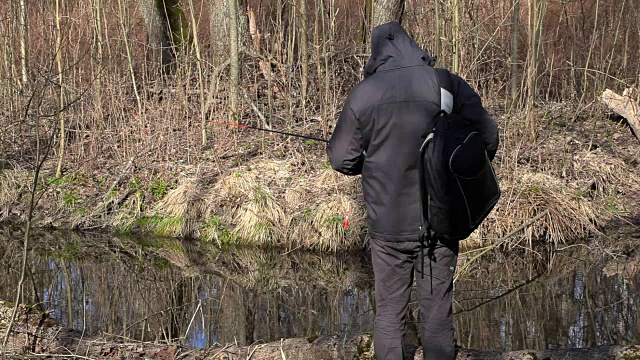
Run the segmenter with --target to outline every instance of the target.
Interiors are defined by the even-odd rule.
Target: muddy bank
[[[330,251],[362,248],[366,243],[366,226],[359,179],[342,176],[330,170],[321,143],[241,131],[233,134],[234,141],[216,142],[213,148],[200,150],[197,165],[176,161],[152,161],[157,155],[146,152],[116,161],[112,159],[89,167],[80,161],[70,167],[60,179],[53,176],[53,162],[48,163],[37,189],[39,202],[35,213],[37,226],[83,230],[104,229],[117,232],[195,238],[220,244],[244,244]],[[579,118],[567,104],[547,104],[538,114],[539,138],[534,142],[527,140],[522,114],[499,117],[502,138],[495,164],[504,194],[496,209],[465,245],[476,247],[507,234],[538,214],[548,210],[548,215],[523,231],[511,244],[532,247],[534,242],[559,245],[579,241],[600,230],[615,218],[636,219],[640,205],[640,159],[637,142],[624,125],[608,120],[606,114],[594,113]],[[8,161],[0,169],[0,220],[23,222],[26,216],[32,170],[27,163]]]
[[[131,359],[174,359],[178,358],[186,360],[223,359],[289,359],[293,360],[320,359],[374,359],[373,342],[371,335],[361,335],[353,337],[325,336],[320,337],[284,339],[269,343],[257,343],[249,346],[219,345],[205,349],[194,349],[175,344],[164,344],[148,342],[139,342],[120,337],[108,336],[85,336],[82,332],[66,329],[52,321],[46,313],[40,314],[32,308],[20,306],[17,321],[6,345],[3,349],[3,355],[16,359],[38,356],[64,356],[94,359],[124,358]],[[556,359],[605,360],[628,360],[640,358],[640,345],[629,346],[610,346],[586,349],[546,350],[528,350],[503,353],[460,349],[456,359],[497,360],[508,359],[513,360]],[[0,330],[4,334],[11,311],[10,304],[0,302]],[[422,349],[416,346],[407,346],[411,358],[423,359]]]

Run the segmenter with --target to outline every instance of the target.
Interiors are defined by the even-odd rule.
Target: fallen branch
[[[611,110],[623,117],[627,120],[636,138],[640,141],[640,109],[637,102],[633,100],[633,98],[629,96],[622,96],[617,94],[611,90],[608,89],[603,92],[601,99]]]

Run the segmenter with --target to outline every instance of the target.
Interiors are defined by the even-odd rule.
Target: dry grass
[[[579,182],[579,187],[592,191],[594,198],[607,198],[612,196],[616,196],[620,193],[632,193],[640,190],[640,176],[629,168],[624,161],[605,153],[599,149],[595,151],[583,151],[575,155],[574,167],[575,175]]]
[[[156,206],[156,211],[161,217],[158,221],[152,222],[155,232],[162,235],[188,237],[193,237],[199,228],[202,215],[205,209],[205,203],[200,191],[200,187],[196,178],[187,178],[174,189],[169,192]]]
[[[19,168],[7,169],[0,171],[0,217],[7,216],[11,207],[17,203],[21,195],[29,185],[32,175],[32,173],[26,170]]]
[[[495,210],[465,244],[466,247],[475,247],[485,245],[486,239],[502,237],[518,227],[524,222],[548,209],[548,215],[524,230],[522,236],[517,237],[509,244],[513,246],[524,246],[531,250],[534,240],[543,240],[556,245],[585,238],[591,233],[597,232],[597,227],[610,219],[614,215],[602,205],[585,197],[577,190],[569,186],[559,179],[548,175],[534,172],[530,169],[521,168],[508,177],[501,180],[503,195]]]
[[[363,217],[362,211],[354,199],[359,194],[347,195],[350,190],[337,181],[345,182],[344,177],[336,176],[320,162],[306,162],[302,166],[296,158],[286,161],[263,158],[258,158],[245,166],[234,169],[224,177],[209,191],[205,221],[210,225],[205,233],[207,240],[231,239],[237,243],[271,246],[283,246],[289,248],[301,247],[330,251],[361,246],[358,241]],[[344,217],[350,213],[350,229],[344,229],[343,223]]]

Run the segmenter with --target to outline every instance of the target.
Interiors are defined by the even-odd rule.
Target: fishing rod
[[[280,134],[295,137],[323,142],[328,143],[330,140],[309,135],[302,134],[271,129],[261,127],[247,124],[234,123],[210,120],[212,122],[218,124],[236,127],[243,129],[250,129]]]

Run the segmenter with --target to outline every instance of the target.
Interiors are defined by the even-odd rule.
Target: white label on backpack
[[[453,96],[450,92],[443,88],[441,88],[441,110],[442,110],[446,111],[449,115],[452,111],[453,109]]]

